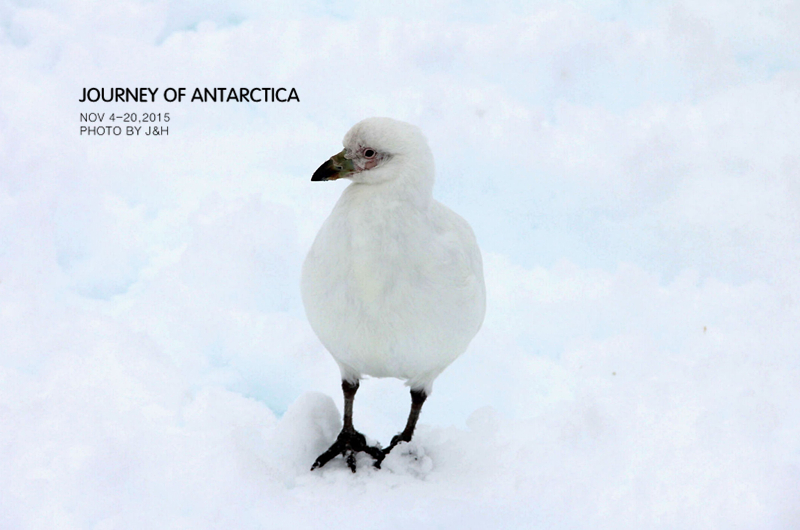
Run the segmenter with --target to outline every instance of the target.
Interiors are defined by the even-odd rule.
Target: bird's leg
[[[354,397],[360,385],[359,380],[352,384],[343,379],[342,386],[344,397],[343,430],[355,432],[352,421]]]
[[[356,473],[356,465],[355,452],[366,452],[375,459],[374,467],[379,468],[385,455],[380,448],[369,446],[364,435],[354,429],[352,419],[354,397],[359,387],[359,382],[351,383],[343,379],[342,386],[344,397],[344,409],[343,428],[333,445],[316,459],[311,470],[321,467],[340,454],[344,456],[347,464],[352,472]]]
[[[405,429],[400,433],[393,437],[389,446],[383,451],[384,455],[389,453],[399,442],[409,442],[413,435],[415,428],[422,406],[426,399],[427,395],[424,389],[417,390],[411,389],[411,395],[412,403],[407,423]]]

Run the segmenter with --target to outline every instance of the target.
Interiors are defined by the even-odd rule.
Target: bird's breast
[[[379,260],[368,253],[362,253],[354,252],[352,256],[352,294],[360,300],[363,304],[372,305],[378,303],[382,298],[388,284],[388,278],[377,269],[380,265]]]
[[[383,303],[390,298],[391,292],[396,285],[398,276],[402,276],[408,264],[404,263],[402,245],[404,238],[401,231],[389,225],[385,219],[378,220],[374,219],[355,219],[349,228],[349,248],[348,257],[350,272],[349,282],[352,295],[358,298],[364,305],[373,306]]]

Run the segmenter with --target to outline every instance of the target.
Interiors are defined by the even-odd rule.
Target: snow
[[[800,198],[800,65],[796,54],[800,11],[792,3],[709,2],[632,7],[625,2],[514,4],[433,2],[409,14],[399,4],[299,3],[283,8],[243,0],[215,7],[187,2],[10,2],[0,5],[0,431],[0,528],[393,528],[405,527],[688,528],[795,528],[800,526]],[[311,174],[351,124],[369,115],[387,115],[417,124],[429,138],[438,166],[434,196],[470,221],[483,251],[487,289],[487,320],[468,350],[437,379],[412,443],[396,449],[378,472],[364,463],[354,476],[339,459],[311,474],[309,466],[340,430],[341,395],[336,366],[304,318],[298,287],[302,257],[345,184],[311,185]],[[300,104],[158,103],[147,108],[172,114],[169,138],[80,138],[78,112],[142,112],[130,105],[77,103],[86,86],[252,86],[296,86]],[[404,424],[410,399],[399,380],[367,380],[355,397],[355,427],[385,445]]]

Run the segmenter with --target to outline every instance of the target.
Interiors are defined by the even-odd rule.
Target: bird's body
[[[463,218],[432,198],[434,175],[433,157],[424,138],[416,127],[386,118],[373,118],[357,123],[345,137],[345,150],[322,166],[311,180],[329,180],[343,176],[352,179],[316,237],[303,266],[301,287],[305,309],[311,326],[340,367],[343,385],[356,385],[363,375],[400,378],[422,397],[418,407],[430,392],[434,379],[465,350],[481,326],[485,310],[485,292],[480,251],[471,228]],[[407,432],[410,439],[417,416]]]
[[[302,292],[307,314],[312,327],[340,366],[344,378],[357,380],[363,375],[400,378],[413,388],[423,388],[429,393],[434,379],[465,350],[482,323],[485,303],[480,253],[469,225],[459,216],[435,200],[421,206],[396,198],[377,185],[350,184],[320,231],[307,257],[303,270]]]

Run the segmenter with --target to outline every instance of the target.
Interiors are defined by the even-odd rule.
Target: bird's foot
[[[374,467],[379,468],[386,454],[378,447],[374,447],[367,444],[366,439],[364,435],[354,430],[345,430],[343,429],[332,446],[318,457],[311,468],[312,471],[323,466],[338,455],[344,456],[346,463],[352,472],[356,473],[356,461],[355,454],[358,452],[365,452],[374,458]]]
[[[395,446],[402,442],[410,442],[412,436],[404,431],[394,436],[391,441],[388,447],[382,451],[384,457],[390,453]]]

